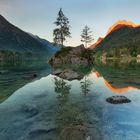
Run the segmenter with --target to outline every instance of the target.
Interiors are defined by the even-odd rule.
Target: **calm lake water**
[[[73,80],[71,81],[65,80],[51,74],[51,67],[45,62],[24,62],[26,63],[14,64],[1,64],[0,69],[0,140],[61,140],[66,139],[65,135],[71,136],[70,133],[78,126],[81,130],[86,131],[86,140],[140,140],[140,69],[140,63],[133,62],[127,63],[109,62],[104,64],[98,63],[94,66],[91,71],[80,80]],[[106,98],[113,96],[114,95],[122,95],[130,99],[132,102],[125,104],[119,104],[115,105],[106,102]],[[75,130],[74,134],[80,135],[80,133]],[[69,136],[67,140],[72,140]]]

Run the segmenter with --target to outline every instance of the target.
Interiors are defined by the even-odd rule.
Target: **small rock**
[[[56,128],[49,128],[51,129],[46,130],[48,129],[39,129],[33,130],[28,134],[32,135],[36,135],[36,136],[40,134],[44,134],[49,133],[53,131],[56,131]]]
[[[63,129],[60,135],[61,139],[62,140],[95,140],[95,139],[92,134],[88,133],[90,132],[88,128],[86,126],[82,125],[78,125],[74,126],[68,126]]]
[[[131,100],[124,96],[113,96],[108,98],[107,97],[106,101],[112,104],[117,104],[130,103],[131,101]]]
[[[39,112],[39,108],[38,110],[37,106],[33,105],[23,105],[21,108],[21,109],[25,115],[26,113],[28,117],[32,117],[38,114]]]
[[[0,70],[0,74],[6,74],[10,71],[7,70]]]
[[[86,140],[86,135],[87,131],[86,127],[79,125],[77,126],[72,126],[64,128],[64,130],[62,130],[61,134],[60,137],[61,135],[61,140]]]
[[[54,75],[58,75],[62,73],[62,70],[60,69],[55,69],[57,70],[53,70],[52,74]]]
[[[23,79],[29,80],[30,79],[36,78],[37,76],[37,74],[35,73],[32,74],[23,76]]]
[[[68,80],[81,79],[83,76],[79,73],[72,70],[65,70],[58,76],[64,79]]]
[[[83,77],[83,75],[82,74],[75,71],[71,69],[67,69],[61,70],[62,69],[57,69],[53,71],[52,74],[64,79],[69,80],[82,79]]]

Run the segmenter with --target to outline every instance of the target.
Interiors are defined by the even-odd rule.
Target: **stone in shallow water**
[[[41,129],[40,127],[39,129],[33,130],[30,131],[28,135],[28,139],[30,140],[34,139],[32,140],[48,140],[46,138],[50,137],[48,136],[52,134],[49,133],[55,134],[54,133],[56,130],[56,128],[52,128],[48,129],[43,128]],[[51,139],[50,138],[50,140],[51,140]]]
[[[117,104],[130,103],[131,101],[131,100],[124,96],[113,96],[108,98],[107,97],[106,101],[112,104]]]
[[[76,126],[70,126],[63,129],[60,135],[61,140],[94,140],[93,136],[91,134],[90,135],[88,131],[89,131],[87,127],[82,125],[78,125]]]
[[[59,76],[67,80],[70,80],[79,79],[80,75],[76,72],[72,70],[66,70],[62,72]]]
[[[21,108],[22,112],[28,116],[28,117],[32,117],[38,114],[39,112],[39,110],[37,106],[35,105],[23,105]]]
[[[56,69],[58,70],[54,70],[52,73],[52,74],[57,76],[63,79],[68,80],[72,80],[79,79],[79,80],[83,78],[83,74],[77,72],[71,69],[62,69],[64,70]]]
[[[52,73],[54,75],[58,75],[62,73],[63,71],[64,70],[58,69],[55,70],[55,68]]]

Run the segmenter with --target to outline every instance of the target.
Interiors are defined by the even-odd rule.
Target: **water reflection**
[[[83,81],[80,82],[81,86],[82,92],[85,96],[89,94],[90,90],[90,85],[91,87],[92,83],[87,77],[88,76],[85,76]]]
[[[98,75],[99,76],[104,78],[105,79],[105,83],[107,87],[109,87],[112,91],[120,93],[129,91],[130,90],[138,88],[139,90],[140,86],[140,63],[135,62],[137,61],[133,61],[126,63],[121,63],[117,61],[108,61],[106,64],[98,63],[95,65],[95,71],[97,71]]]
[[[122,93],[130,91],[128,90],[133,90],[137,88],[135,88],[130,86],[122,88],[117,88],[112,86],[111,83],[110,83],[106,80],[104,80],[105,85],[112,91],[118,93]]]
[[[65,105],[65,104],[68,100],[68,94],[69,96],[71,86],[66,83],[63,79],[59,79],[56,77],[54,77],[55,91],[57,93],[58,93],[57,97],[59,101],[60,106],[61,105]]]
[[[24,86],[23,88],[19,89],[11,96],[7,100],[0,104],[0,113],[1,111],[0,120],[0,139],[11,139],[44,140],[48,139],[53,140],[99,140],[138,140],[140,137],[140,123],[139,119],[140,113],[140,93],[139,86],[140,78],[139,76],[140,72],[140,68],[139,64],[133,62],[130,64],[122,64],[115,62],[110,62],[105,64],[97,63],[94,67],[91,73],[85,76],[82,80],[78,80],[74,79],[69,81],[53,75],[49,75]],[[131,103],[120,105],[113,105],[106,102],[106,98],[116,95],[116,93],[122,93],[132,101]],[[22,74],[16,72],[17,77],[24,76],[25,71],[20,73]],[[127,90],[128,87],[133,87],[136,89],[131,89]],[[12,87],[9,83],[8,87]],[[0,74],[3,75],[3,79],[5,74]],[[9,82],[13,84],[13,81]],[[131,82],[129,81],[135,79]],[[124,90],[121,92],[122,88]]]
[[[57,98],[59,103],[58,107],[58,111],[57,118],[56,122],[58,126],[58,132],[59,136],[58,139],[61,140],[84,140],[87,136],[87,128],[83,125],[86,123],[87,119],[86,113],[85,112],[83,108],[83,104],[85,103],[80,104],[79,102],[75,101],[75,103],[72,103],[71,100],[69,100],[70,91],[71,87],[71,85],[67,83],[67,82],[60,78],[54,77],[54,87],[55,91],[57,94]],[[86,93],[87,91],[87,86],[86,88]],[[87,80],[86,83],[87,85]],[[82,132],[81,130],[82,128]]]
[[[0,61],[0,96],[0,103],[7,99],[9,96],[13,94],[13,92],[20,88],[26,84],[34,80],[43,76],[43,75],[47,75],[49,74],[51,70],[50,66],[45,62],[47,61],[40,60],[42,61],[32,60],[27,60],[25,61],[6,61]]]

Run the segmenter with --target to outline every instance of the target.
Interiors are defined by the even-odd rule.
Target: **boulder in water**
[[[130,103],[131,101],[131,100],[124,96],[113,96],[108,98],[107,97],[106,101],[112,104],[117,104]]]
[[[86,126],[80,125],[76,125],[78,126],[70,126],[63,129],[60,136],[61,138],[61,140],[94,140],[92,136],[89,135],[88,128]]]
[[[58,69],[56,71],[55,69],[52,73],[52,74],[57,76],[63,79],[69,80],[82,79],[84,75],[78,72],[71,69],[66,69],[62,70]]]

